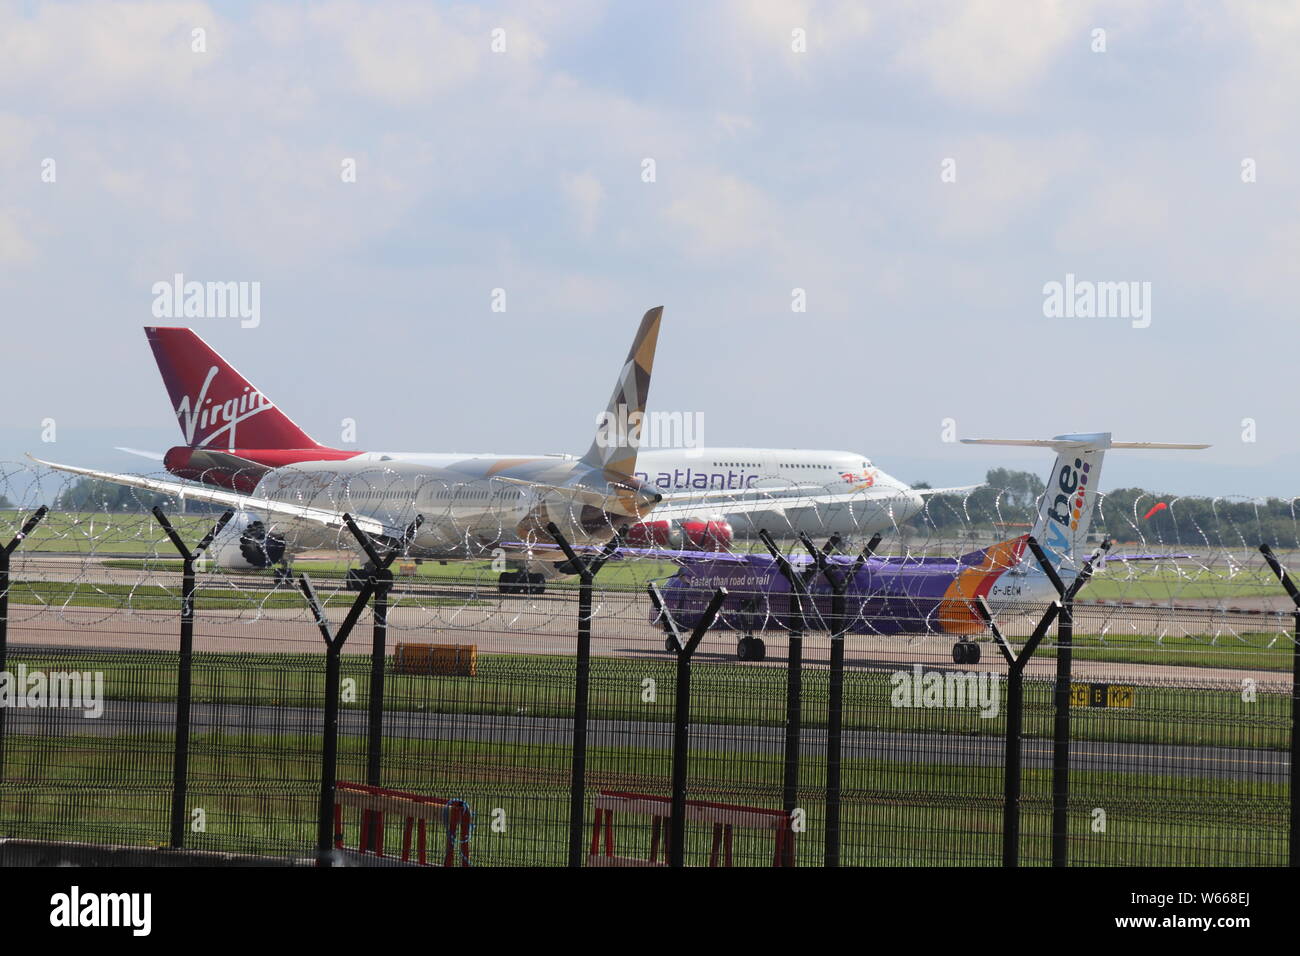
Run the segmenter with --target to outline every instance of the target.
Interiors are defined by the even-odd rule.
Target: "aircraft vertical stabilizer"
[[[630,476],[634,472],[663,308],[659,306],[645,313],[618,378],[606,410],[600,417],[593,443],[581,460],[583,464],[622,476]]]
[[[1108,433],[1067,434],[1044,440],[963,439],[963,443],[1014,446],[1049,447],[1057,450],[1057,458],[1049,476],[1032,532],[1055,565],[1078,570],[1087,556],[1086,541],[1096,504],[1103,457],[1107,449],[1202,449],[1210,446],[1203,444],[1132,442],[1114,442]]]
[[[190,447],[233,450],[237,448],[272,449],[311,449],[321,447],[189,328],[146,327],[145,331],[168,392],[186,444]]]

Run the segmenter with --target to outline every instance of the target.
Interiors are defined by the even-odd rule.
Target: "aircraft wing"
[[[148,459],[160,462],[164,462],[165,454],[161,453],[121,446],[115,446],[115,450],[124,452]]]
[[[915,492],[923,497],[944,494],[958,494],[965,495],[984,486],[982,485],[967,486],[942,488],[913,488]]]
[[[604,546],[578,545],[571,548],[576,554],[584,556],[606,555],[610,560],[635,559],[645,559],[680,562],[746,563],[753,555],[748,552],[719,552],[676,550],[661,548],[637,548],[622,546],[609,551]],[[547,543],[510,542],[501,542],[500,547],[510,552],[527,552],[530,557],[539,561],[564,562],[567,558],[558,545]]]
[[[1195,559],[1194,555],[1182,553],[1155,554],[1147,553],[1137,554],[1104,554],[1098,559],[1097,564],[1102,567],[1107,563],[1115,561],[1126,562],[1175,560],[1176,559],[1186,560]]]
[[[666,503],[676,500],[702,501],[717,498],[728,498],[734,500],[743,500],[748,496],[766,496],[770,497],[774,494],[786,494],[803,491],[825,491],[826,484],[809,484],[783,485],[761,488],[703,489],[695,490],[682,490],[663,492],[663,499]]]
[[[701,500],[700,496],[685,494],[677,496],[665,496],[662,502],[656,506],[646,520],[678,520],[723,515],[758,514],[763,513],[784,514],[787,510],[835,504],[854,504],[864,500],[856,495],[841,493],[824,493],[820,494],[787,494],[738,500]]]
[[[205,502],[239,510],[261,512],[313,523],[332,529],[347,528],[341,511],[273,500],[187,482],[165,480],[106,472],[49,462],[28,455],[34,462],[56,470],[153,492]],[[353,516],[359,528],[369,534],[401,538],[404,529],[391,528],[372,518]]]

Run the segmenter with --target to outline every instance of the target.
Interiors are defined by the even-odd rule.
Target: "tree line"
[[[1093,517],[1092,531],[1118,542],[1143,542],[1186,546],[1255,547],[1262,543],[1285,548],[1300,547],[1300,498],[1237,499],[1160,494],[1137,488],[1120,488],[1104,493]],[[1036,519],[1040,497],[1046,489],[1043,481],[1034,473],[999,468],[988,471],[985,484],[968,495],[932,495],[921,521],[946,534],[959,529],[1006,530],[1009,536],[1027,531]]]

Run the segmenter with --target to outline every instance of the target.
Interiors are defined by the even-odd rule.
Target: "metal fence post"
[[[1059,601],[1053,601],[1018,656],[1012,651],[1010,645],[1000,631],[984,598],[980,595],[976,602],[976,609],[993,634],[1004,657],[1008,663],[1007,719],[1005,737],[1004,776],[1003,867],[1013,868],[1018,866],[1020,817],[1023,705],[1023,669],[1062,608]]]
[[[1088,559],[1077,578],[1067,588],[1035,537],[1027,538],[1027,545],[1061,597],[1061,608],[1057,624],[1057,649],[1054,700],[1052,761],[1052,864],[1055,868],[1068,866],[1068,815],[1070,791],[1071,704],[1073,617],[1074,599],[1093,574],[1094,564],[1111,546],[1109,539]]]
[[[690,637],[684,642],[679,629],[665,604],[657,585],[651,581],[647,588],[651,601],[667,625],[676,656],[674,723],[671,778],[671,800],[668,855],[669,867],[684,868],[685,842],[685,816],[689,751],[691,659],[704,635],[713,624],[728,593],[725,588],[717,588],[703,616],[694,628]]]
[[[0,673],[7,671],[7,630],[9,602],[11,555],[49,511],[48,507],[42,505],[30,516],[13,539],[0,548]],[[5,721],[7,708],[0,707],[0,783],[4,778],[5,756]]]
[[[1296,607],[1293,623],[1293,658],[1289,780],[1289,851],[1288,864],[1292,867],[1300,866],[1300,803],[1296,798],[1296,790],[1300,780],[1300,742],[1297,737],[1297,730],[1300,725],[1300,591],[1268,545],[1262,543],[1259,547],[1273,573],[1277,576]]]
[[[195,578],[194,562],[233,517],[233,510],[226,510],[192,552],[176,532],[160,506],[154,506],[152,513],[182,558],[181,628],[178,660],[174,744],[172,797],[170,811],[170,848],[184,847],[190,731]]]
[[[620,538],[616,535],[595,559],[585,560],[579,557],[552,521],[546,529],[565,555],[570,569],[580,577],[575,676],[570,803],[567,862],[569,868],[582,866],[583,833],[585,822],[585,773],[589,695],[592,594],[595,575],[618,546]]]
[[[392,572],[387,568],[379,568],[374,575],[376,583],[373,598],[373,620],[369,712],[367,770],[367,785],[380,786],[382,775],[383,715],[385,699],[386,649],[388,598],[393,579]]]
[[[840,859],[843,682],[844,674],[844,641],[849,623],[846,612],[846,590],[863,566],[872,556],[882,537],[878,532],[871,539],[842,578],[832,572],[832,564],[826,557],[838,543],[838,538],[833,536],[824,549],[818,549],[807,536],[800,535],[807,549],[812,553],[819,569],[826,579],[832,591],[832,631],[830,642],[826,760],[826,817],[824,838],[823,861],[825,867],[839,867]]]
[[[367,761],[366,784],[380,787],[382,776],[383,729],[384,719],[388,598],[394,578],[389,567],[399,554],[405,551],[423,522],[423,515],[417,515],[411,525],[406,528],[398,547],[387,546],[382,555],[369,535],[362,531],[351,514],[344,513],[343,521],[365,553],[374,570],[368,577],[373,584],[374,602],[367,735]],[[375,846],[378,836],[369,834],[369,828],[377,818],[368,811],[362,815],[362,845]]]
[[[787,820],[787,825],[793,827],[794,812],[797,808],[800,771],[802,716],[802,648],[807,596],[805,581],[793,568],[765,528],[758,532],[790,586],[790,631],[788,642],[787,678],[786,687],[786,720],[783,763],[783,807]],[[783,845],[782,866],[794,866],[794,840],[786,840]]]
[[[304,573],[300,578],[300,587],[314,615],[316,623],[326,644],[326,668],[323,709],[321,780],[318,807],[317,866],[329,866],[334,845],[334,816],[337,775],[337,750],[340,701],[341,649],[373,593],[375,582],[372,577],[366,580],[336,634],[331,635],[327,617],[308,576]]]

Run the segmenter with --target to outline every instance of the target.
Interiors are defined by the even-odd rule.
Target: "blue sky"
[[[945,418],[961,437],[1044,437],[1070,430],[1111,430],[1121,439],[1214,442],[1206,453],[1112,455],[1102,484],[1219,495],[1297,494],[1295,264],[1300,260],[1299,7],[1293,4],[1031,3],[406,4],[0,3],[0,291],[7,356],[0,408],[0,458],[31,452],[88,466],[133,467],[112,445],[165,449],[179,436],[140,328],[153,322],[151,284],[171,278],[261,282],[261,324],[206,317],[189,323],[322,443],[338,443],[343,418],[355,419],[360,448],[581,453],[642,312],[665,305],[651,407],[704,414],[706,442],[859,450],[902,479],[965,484],[996,464],[1045,470],[1034,451],[974,449],[941,441]],[[1070,274],[1089,280],[1151,282],[1151,323],[1043,316],[1043,285]],[[45,418],[57,422],[57,442],[40,442]],[[794,288],[806,290],[807,312],[791,312]],[[507,311],[490,310],[494,288],[506,289]],[[339,176],[346,158],[356,159],[356,183]],[[505,30],[506,52],[492,52],[492,30]],[[206,51],[192,51],[193,29],[205,29]],[[944,160],[955,161],[956,181],[941,181]],[[655,160],[655,182],[642,181],[644,159]]]

